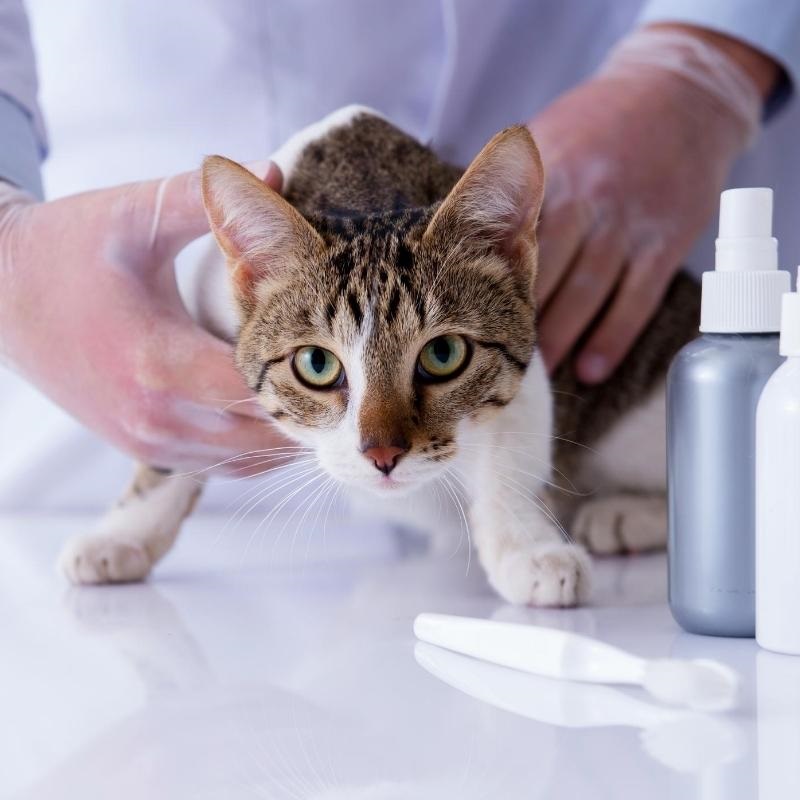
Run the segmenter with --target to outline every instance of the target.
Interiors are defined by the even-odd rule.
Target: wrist
[[[750,78],[757,89],[763,101],[767,100],[774,90],[782,74],[782,68],[773,58],[743,41],[710,29],[679,23],[655,23],[647,27],[654,30],[675,31],[694,37],[721,52],[734,63]]]
[[[639,28],[621,40],[612,50],[599,70],[599,75],[637,80],[664,78],[669,80],[685,96],[680,103],[687,113],[707,125],[717,117],[722,123],[715,128],[737,144],[736,149],[741,150],[751,143],[759,131],[764,109],[764,98],[772,86],[768,65],[755,60],[762,57],[754,50],[728,37],[691,26],[658,24]],[[718,45],[718,40],[726,40],[724,49]]]
[[[21,290],[25,271],[17,256],[18,252],[19,226],[26,208],[34,202],[34,197],[13,184],[0,180],[0,287],[0,363],[12,365],[14,348],[15,333],[24,320],[18,318],[21,306],[25,305],[23,301],[24,294]]]

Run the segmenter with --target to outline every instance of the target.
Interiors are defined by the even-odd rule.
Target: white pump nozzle
[[[768,188],[728,189],[721,193],[719,227],[719,236],[716,241],[716,257],[715,270],[720,271],[760,271],[777,269],[777,241],[772,235],[773,191]]]
[[[722,191],[720,201],[719,238],[723,239],[747,237],[772,237],[773,191],[769,188],[745,188]]]
[[[742,188],[723,191],[720,203],[719,236],[716,241],[715,271],[703,273],[703,289],[700,331],[710,333],[760,333],[775,332],[780,329],[781,295],[790,289],[790,280],[788,272],[778,270],[778,254],[777,241],[772,235],[772,217],[773,193],[770,188]]]

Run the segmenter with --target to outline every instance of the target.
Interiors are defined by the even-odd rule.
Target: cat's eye
[[[425,345],[419,355],[417,369],[421,377],[430,381],[446,380],[456,377],[466,365],[470,351],[466,340],[461,335],[443,335],[435,338]]]
[[[296,375],[304,383],[312,388],[319,389],[331,388],[338,384],[344,375],[341,362],[333,353],[326,349],[316,346],[303,346],[296,351],[293,360],[293,364]]]

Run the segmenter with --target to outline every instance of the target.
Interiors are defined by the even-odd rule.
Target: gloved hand
[[[256,402],[241,402],[253,397],[234,367],[232,348],[198,327],[187,314],[178,295],[173,258],[190,241],[209,230],[200,195],[199,173],[188,173],[160,181],[152,181],[89,192],[46,203],[34,203],[22,192],[4,183],[0,189],[0,357],[83,423],[142,461],[160,467],[203,468],[245,452],[275,447],[283,442],[263,418]],[[280,188],[281,176],[276,166],[261,164],[259,173],[273,187]],[[248,460],[228,464],[236,471]]]
[[[538,285],[540,346],[547,366],[554,370],[583,334],[588,334],[574,364],[579,378],[589,383],[603,380],[612,373],[656,310],[675,272],[715,211],[720,191],[734,161],[758,132],[762,110],[762,89],[736,57],[739,48],[772,75],[764,75],[764,94],[774,82],[778,69],[770,60],[742,44],[715,34],[690,29],[653,27],[641,29],[622,41],[594,77],[558,99],[529,123],[543,155],[547,185],[539,234],[540,250]],[[729,44],[736,54],[720,47],[720,41]]]

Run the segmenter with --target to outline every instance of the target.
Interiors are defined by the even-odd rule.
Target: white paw
[[[59,560],[60,569],[73,584],[101,584],[140,581],[148,575],[152,566],[151,560],[143,546],[131,537],[127,537],[121,534],[88,534],[70,539],[62,551]]]
[[[591,500],[581,506],[572,525],[572,535],[575,540],[584,544],[590,552],[605,555],[646,551],[665,547],[667,538],[666,498],[659,495],[648,495],[618,494]]]
[[[542,607],[569,607],[585,602],[589,597],[591,568],[590,559],[582,548],[574,545],[559,543],[550,543],[517,549],[508,549],[489,573],[490,582],[499,594],[507,601],[516,604],[525,604]]]

